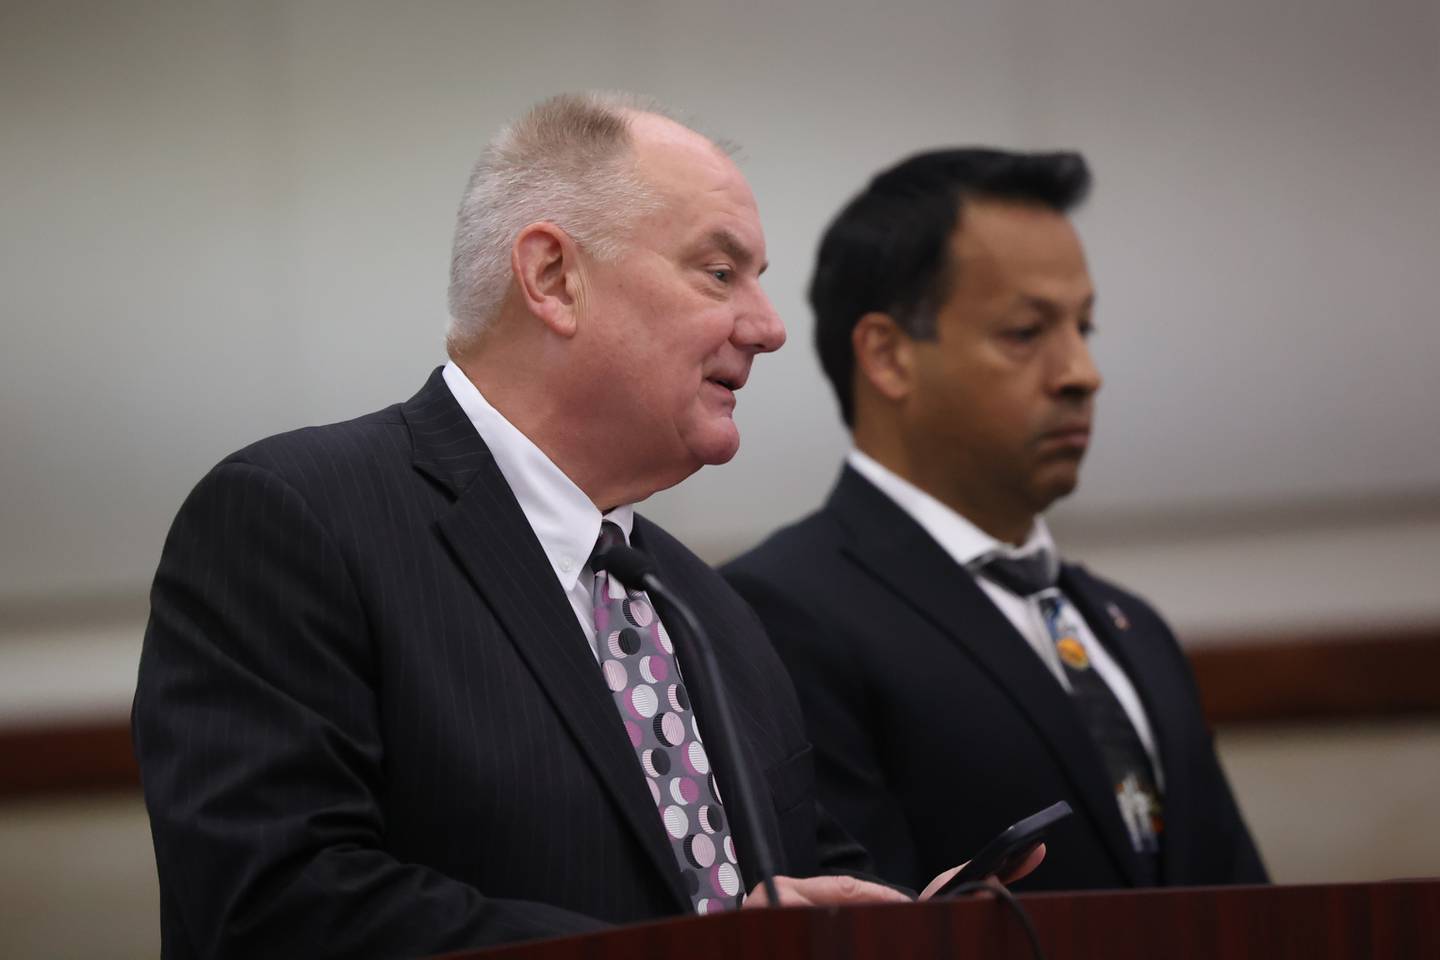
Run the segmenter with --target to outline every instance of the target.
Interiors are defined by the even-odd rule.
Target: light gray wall
[[[1114,2],[697,3],[88,2],[11,2],[0,12],[0,238],[4,349],[0,353],[0,601],[143,590],[173,511],[190,486],[217,457],[269,431],[356,414],[408,396],[440,359],[445,276],[452,209],[477,149],[503,120],[551,91],[607,85],[649,91],[693,113],[705,128],[743,143],[775,263],[767,285],[791,330],[791,346],[761,361],[739,407],[745,445],[736,461],[656,498],[647,509],[713,555],[741,547],[815,502],[833,474],[844,440],[811,352],[803,290],[819,230],[869,173],[914,149],[955,141],[1083,148],[1098,174],[1094,201],[1081,217],[1101,295],[1097,350],[1108,380],[1083,492],[1066,511],[1078,521],[1324,498],[1425,498],[1440,489],[1440,451],[1430,402],[1440,344],[1430,278],[1440,244],[1439,14],[1431,0],[1170,3]]]
[[[439,361],[451,216],[470,163],[495,127],[540,97],[569,88],[618,87],[650,92],[690,112],[707,130],[742,142],[772,249],[768,288],[791,329],[791,346],[761,361],[740,402],[744,448],[733,465],[703,472],[645,509],[717,560],[810,507],[829,483],[845,443],[811,352],[803,292],[819,230],[870,173],[917,148],[956,142],[1084,149],[1099,183],[1081,222],[1101,295],[1097,351],[1108,380],[1084,487],[1056,523],[1067,549],[1152,597],[1182,629],[1203,633],[1440,619],[1440,448],[1432,410],[1440,343],[1431,279],[1440,247],[1440,8],[1431,0],[1107,0],[904,0],[900,2],[423,2],[7,0],[0,4],[0,725],[85,713],[123,717],[132,686],[146,589],[169,521],[187,490],[218,457],[268,432],[352,415],[408,396]],[[1434,726],[1229,736],[1221,743],[1258,837],[1281,880],[1364,878],[1437,870],[1434,847],[1413,844],[1414,811],[1435,805]],[[133,800],[7,808],[0,831],[0,954],[51,956],[57,947],[153,956],[155,890],[142,815]],[[1331,817],[1295,818],[1296,782]],[[1345,784],[1390,784],[1385,804]]]

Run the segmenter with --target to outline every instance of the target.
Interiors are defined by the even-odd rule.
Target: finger
[[[1045,857],[1046,853],[1046,846],[1042,842],[1034,848],[1020,865],[999,879],[1007,885],[1022,879],[1038,867]]]
[[[923,901],[928,900],[956,874],[963,868],[965,863],[941,872],[927,885],[918,898]]]
[[[897,903],[910,902],[910,897],[894,888],[848,876],[822,876],[796,881],[806,899],[814,905],[841,905],[863,903]]]
[[[797,887],[797,881],[793,878],[782,876],[773,877],[779,902],[775,905],[783,907],[801,907],[814,905]],[[742,908],[760,908],[772,906],[763,883],[756,885],[749,893],[742,904]]]

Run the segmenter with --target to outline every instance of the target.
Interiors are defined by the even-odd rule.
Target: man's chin
[[[739,432],[732,420],[726,418],[723,423],[715,424],[706,430],[704,437],[697,437],[691,444],[692,452],[701,465],[716,466],[726,463],[733,459],[738,452],[740,444]]]
[[[1079,471],[1079,460],[1069,464],[1052,464],[1037,480],[1033,486],[1034,498],[1039,507],[1036,512],[1041,514],[1055,502],[1071,494],[1078,487]]]
[[[739,445],[738,442],[721,448],[718,448],[703,457],[703,463],[708,466],[718,466],[727,463],[733,459],[738,452]]]

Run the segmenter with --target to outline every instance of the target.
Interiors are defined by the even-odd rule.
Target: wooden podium
[[[1364,884],[1207,888],[1020,896],[1049,960],[1247,960],[1353,960],[1357,958],[1433,960],[1440,957],[1440,879]],[[911,958],[1031,958],[1031,948],[1016,914],[994,897],[949,902],[825,909],[758,910],[632,926],[594,934],[451,955],[484,960],[647,960],[736,960],[797,958],[907,960]]]

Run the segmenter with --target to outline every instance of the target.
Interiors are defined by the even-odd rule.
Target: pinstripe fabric
[[[360,419],[268,438],[228,458],[201,481],[178,514],[157,570],[132,720],[159,866],[165,956],[402,956],[570,932],[681,913],[689,908],[651,798],[593,657],[536,539],[483,443],[436,373],[411,401]],[[813,803],[813,775],[794,692],[749,609],[701,562],[656,526],[637,519],[635,538],[715,629],[723,667],[744,730],[741,751],[769,785],[774,807],[762,815],[789,874],[863,869],[863,855]]]

